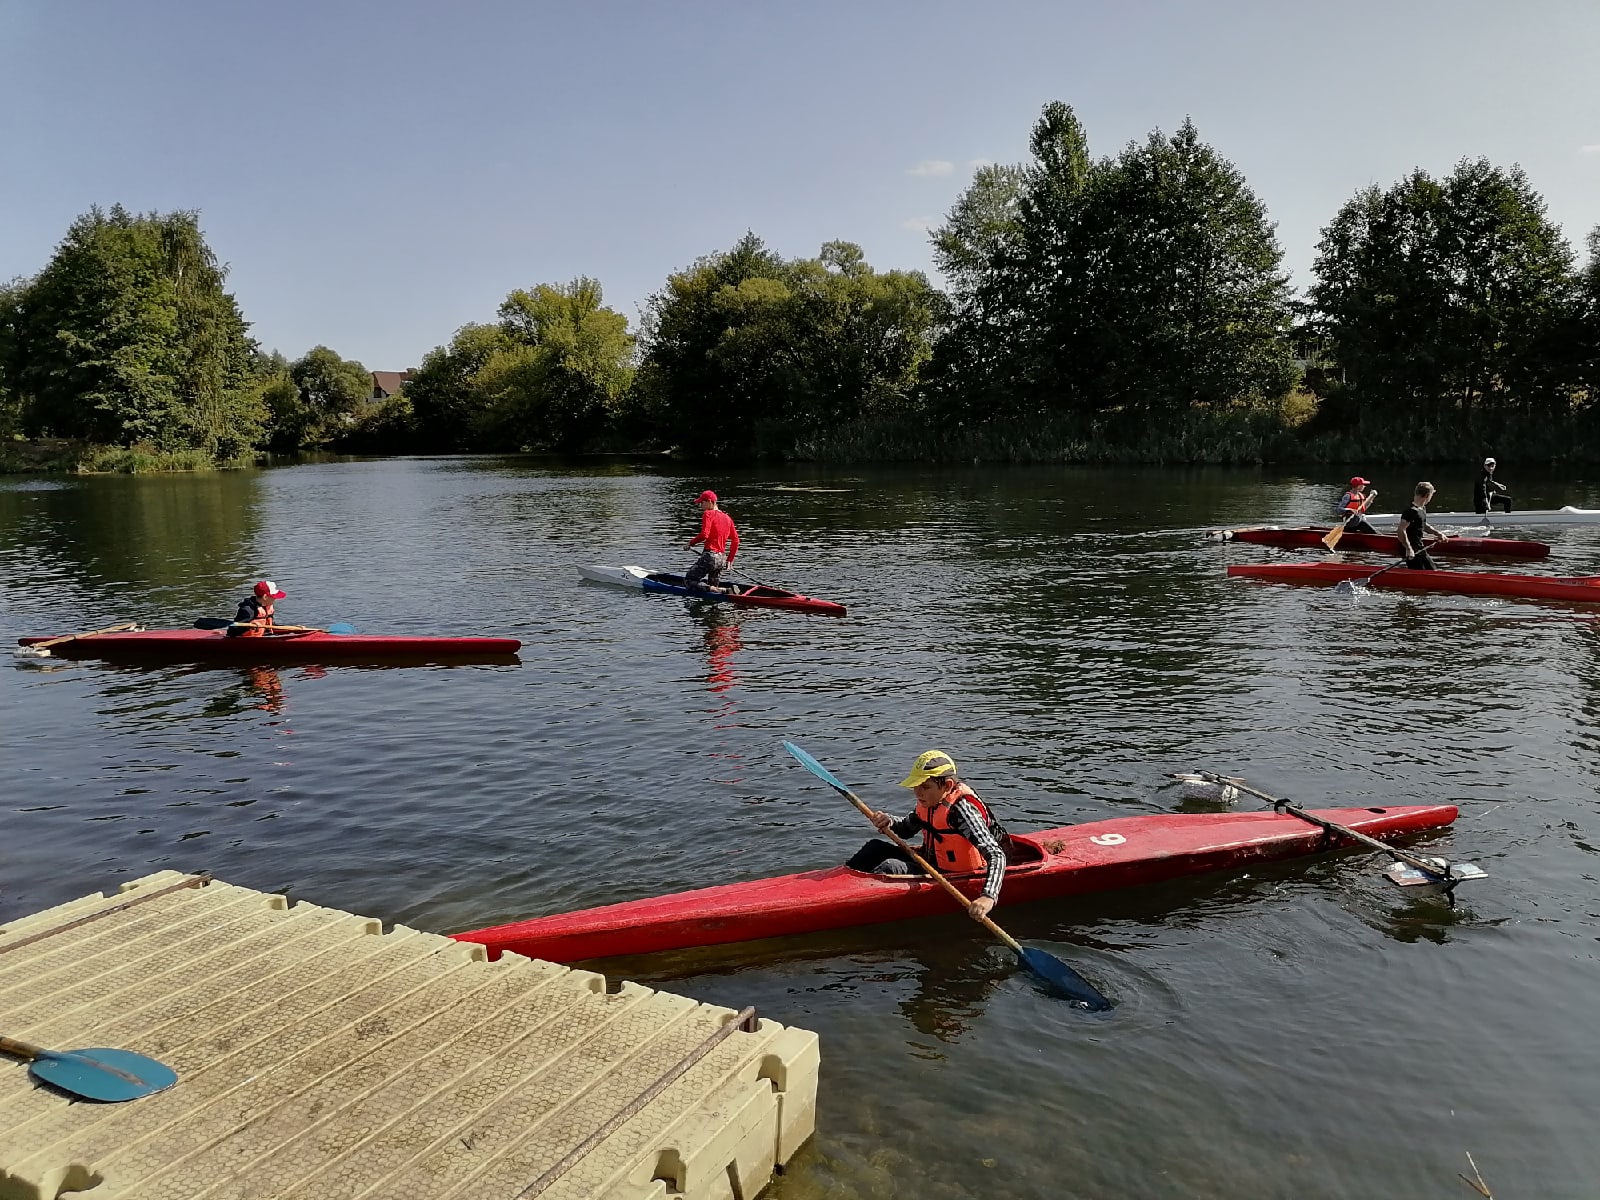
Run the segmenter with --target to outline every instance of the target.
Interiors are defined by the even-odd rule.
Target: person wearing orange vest
[[[275,582],[263,579],[255,584],[250,596],[240,603],[233,625],[227,631],[227,636],[263,636],[275,623],[275,601],[286,597],[286,593],[278,588]]]
[[[1364,491],[1370,485],[1370,481],[1358,476],[1351,479],[1349,488],[1339,501],[1338,510],[1343,522],[1345,532],[1374,534],[1378,532],[1366,519],[1365,514],[1377,496],[1376,488],[1369,492]]]
[[[883,811],[874,811],[870,818],[880,832],[891,831],[909,841],[919,831],[922,835],[921,856],[943,875],[986,873],[981,895],[969,903],[968,914],[976,919],[987,915],[996,905],[1004,878],[1006,859],[1001,840],[1005,833],[973,790],[957,777],[955,763],[947,753],[931,749],[918,756],[909,775],[899,785],[914,790],[916,808],[899,822]],[[875,839],[863,846],[845,865],[853,869],[893,875],[921,874],[920,869],[895,845]]]

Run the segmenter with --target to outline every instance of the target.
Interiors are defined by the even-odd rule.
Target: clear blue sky
[[[1020,162],[1040,107],[1057,98],[1076,108],[1098,156],[1192,115],[1203,138],[1236,163],[1269,209],[1297,284],[1304,286],[1320,228],[1358,187],[1390,183],[1418,165],[1440,175],[1465,155],[1522,165],[1579,252],[1600,214],[1600,4],[1590,0],[1386,0],[1382,2],[908,2],[495,2],[491,0],[271,0],[0,0],[0,278],[38,271],[73,218],[94,203],[144,210],[196,209],[256,337],[293,358],[320,342],[375,369],[402,369],[468,321],[488,319],[511,288],[592,275],[629,320],[668,274],[752,231],[785,256],[811,255],[828,239],[857,241],[874,267],[932,269],[923,227],[946,213],[979,160]]]

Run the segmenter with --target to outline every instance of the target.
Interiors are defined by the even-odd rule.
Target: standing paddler
[[[706,489],[697,497],[696,504],[702,513],[700,530],[697,536],[690,541],[689,548],[702,547],[701,554],[685,575],[685,585],[707,591],[718,589],[723,571],[732,566],[739,547],[739,534],[730,516],[718,507],[718,498],[715,492]]]
[[[917,806],[899,822],[885,812],[874,810],[870,819],[880,832],[891,831],[907,841],[919,831],[923,836],[921,855],[943,875],[986,873],[982,893],[968,905],[968,915],[976,919],[987,915],[996,905],[1004,878],[1006,859],[1002,843],[1005,832],[971,788],[957,777],[954,761],[943,751],[929,750],[918,756],[909,775],[899,785],[913,790]],[[856,870],[895,875],[917,875],[923,873],[896,845],[875,839],[865,844],[845,865]]]
[[[1505,485],[1495,478],[1496,461],[1492,456],[1484,459],[1481,475],[1474,486],[1474,511],[1479,514],[1486,514],[1495,509],[1501,509],[1508,514],[1513,510],[1510,494]]]
[[[1413,503],[1402,512],[1398,532],[1404,564],[1408,569],[1433,570],[1437,568],[1428,553],[1424,540],[1424,534],[1433,534],[1437,542],[1447,540],[1447,536],[1428,522],[1426,508],[1436,491],[1431,482],[1424,481],[1418,483],[1415,490]]]

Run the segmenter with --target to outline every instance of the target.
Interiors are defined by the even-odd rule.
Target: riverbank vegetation
[[[874,268],[852,242],[830,241],[812,258],[784,259],[752,233],[672,274],[644,306],[638,328],[605,304],[600,282],[585,278],[512,291],[489,321],[467,325],[425,356],[399,393],[386,393],[365,366],[320,345],[293,362],[257,347],[194,215],[92,210],[77,220],[40,274],[0,287],[1,471],[32,461],[90,469],[156,469],[247,461],[256,453],[654,450],[719,460],[1114,462],[1393,462],[1470,460],[1490,449],[1502,458],[1600,462],[1600,227],[1581,265],[1521,169],[1465,159],[1443,180],[1419,170],[1389,187],[1367,187],[1342,205],[1323,230],[1307,295],[1292,294],[1265,204],[1189,121],[1097,160],[1072,109],[1055,102],[1034,125],[1027,162],[981,167],[931,238],[944,290],[919,272]],[[61,452],[19,452],[20,437]]]

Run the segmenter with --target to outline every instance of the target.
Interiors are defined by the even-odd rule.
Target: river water
[[[255,669],[56,662],[0,669],[0,751],[5,756],[0,921],[162,868],[211,871],[233,882],[440,932],[838,862],[871,834],[853,811],[791,762],[779,742],[795,739],[880,806],[909,804],[894,784],[921,749],[941,747],[1014,830],[1173,809],[1172,770],[1217,769],[1312,806],[1457,802],[1463,815],[1431,848],[1487,867],[1454,909],[1395,890],[1370,856],[1348,855],[995,912],[1014,935],[1070,960],[1119,1002],[1113,1014],[1091,1017],[1041,993],[962,915],[784,942],[610,963],[609,972],[817,1030],[824,1041],[818,1134],[770,1194],[781,1200],[823,1197],[1463,1197],[1468,1151],[1499,1196],[1600,1196],[1600,958],[1597,936],[1600,627],[1575,609],[1452,597],[1352,596],[1225,579],[1223,564],[1284,553],[1202,541],[1206,528],[1322,516],[1343,481],[1264,470],[767,470],[692,477],[637,467],[562,468],[503,458],[332,462],[202,477],[0,479],[0,636],[227,616],[256,577],[286,588],[280,621],[349,621],[365,632],[508,633],[525,641],[520,666]],[[749,574],[848,604],[846,619],[701,606],[577,581],[579,562],[687,566],[693,495],[709,483],[740,522]],[[1600,505],[1595,484],[1510,470],[1524,506]],[[1600,573],[1600,529],[1551,531],[1551,573]],[[1441,507],[1463,507],[1470,478],[1442,483]],[[1391,500],[1415,480],[1379,478]]]

